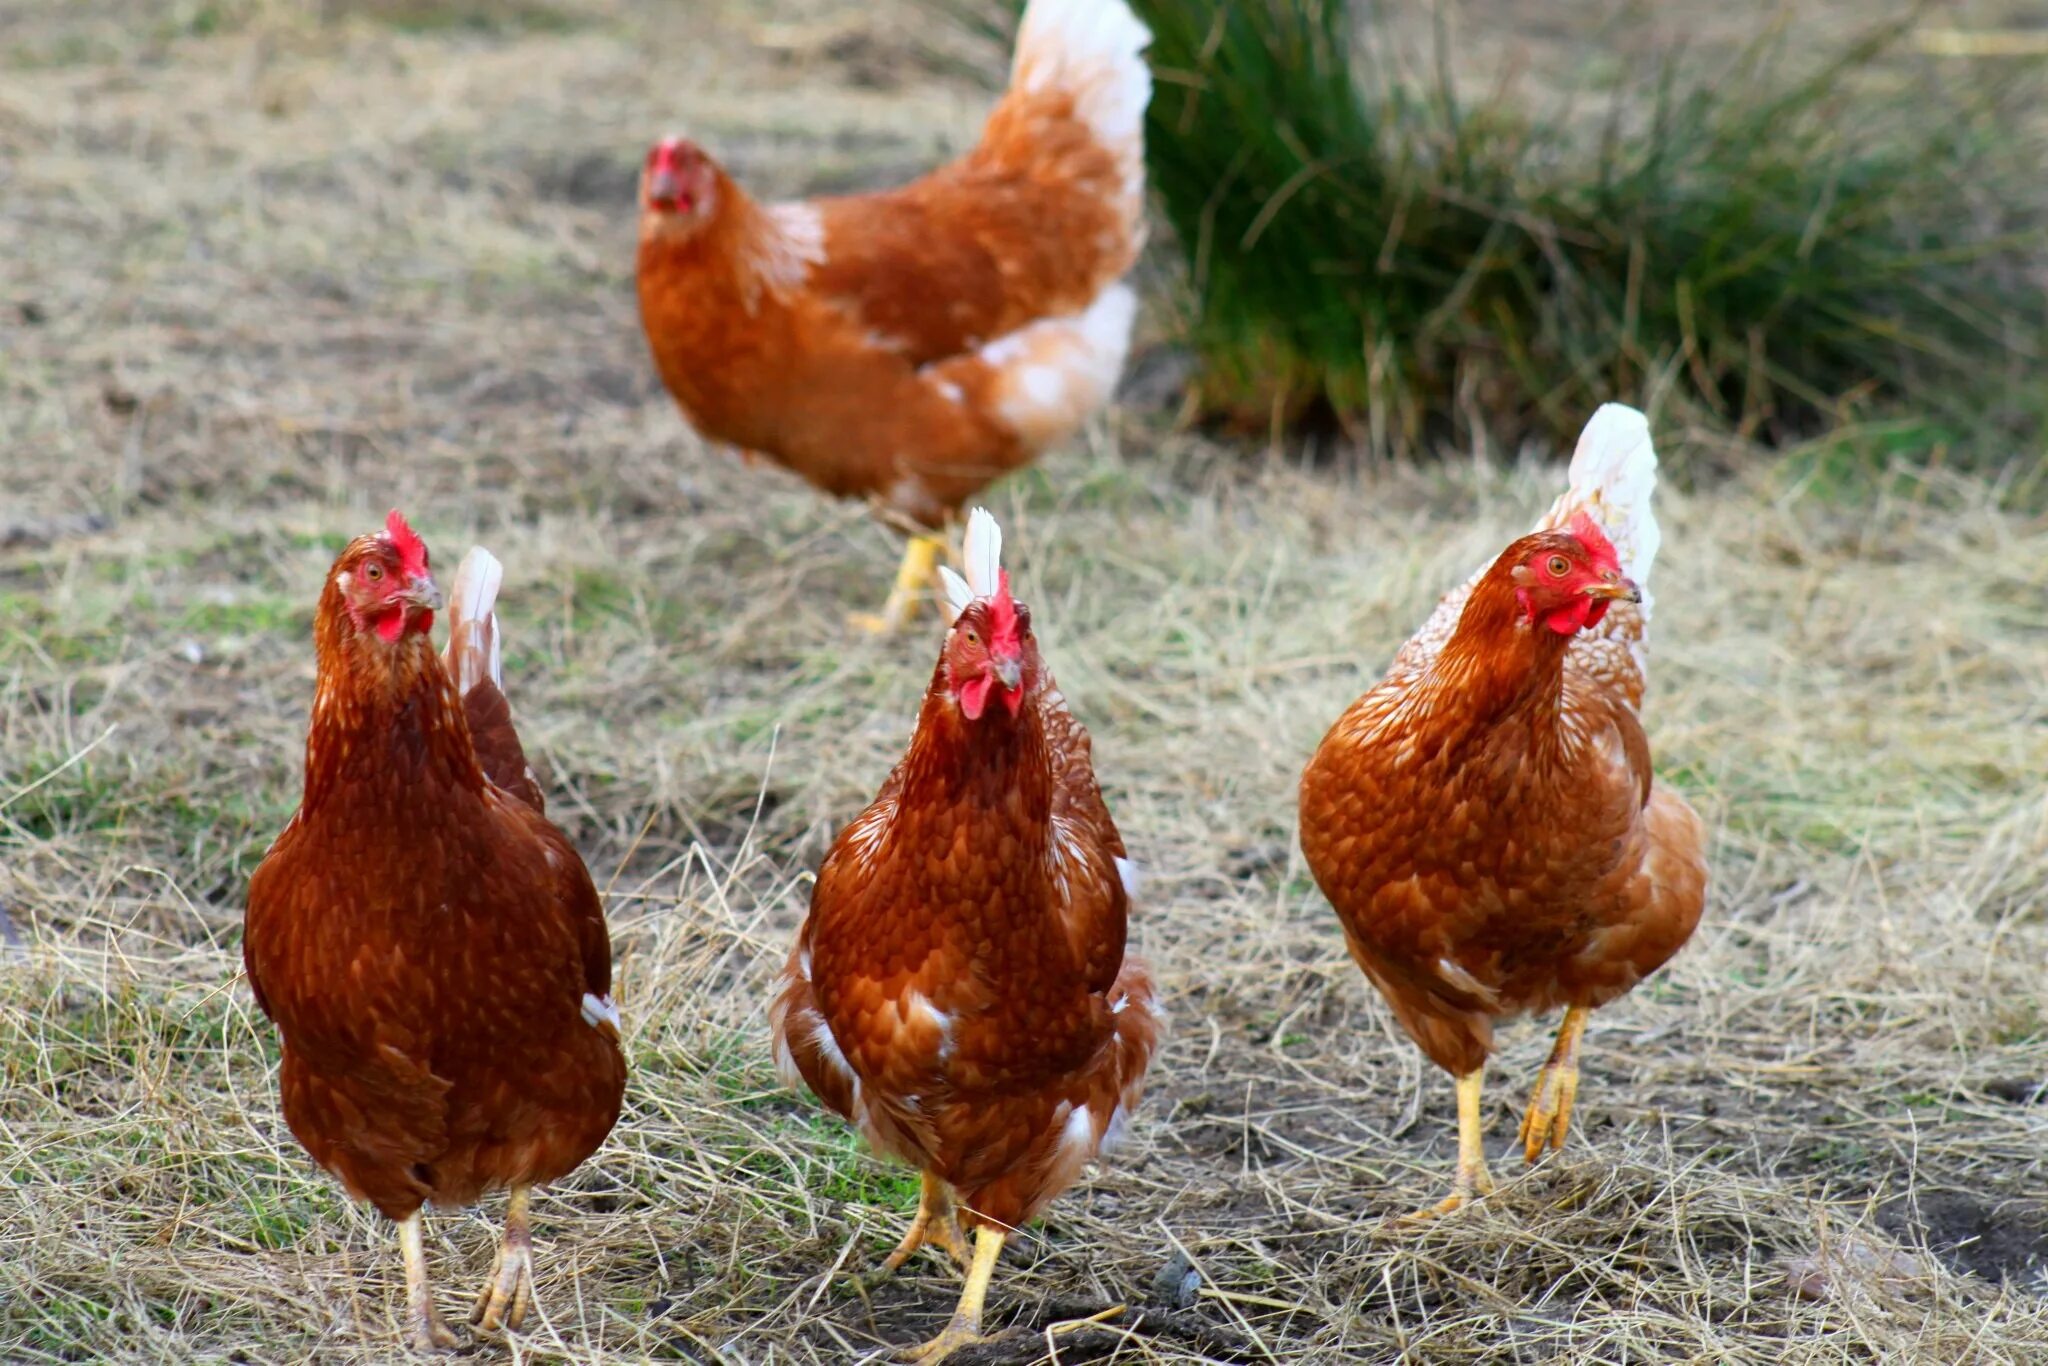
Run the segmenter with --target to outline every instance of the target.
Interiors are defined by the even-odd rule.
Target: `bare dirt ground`
[[[820,855],[899,753],[938,644],[936,625],[895,642],[850,636],[842,617],[879,599],[896,547],[865,515],[696,442],[651,377],[631,300],[632,175],[650,134],[687,127],[772,192],[866,184],[919,168],[973,136],[984,95],[927,18],[823,3],[47,3],[0,15],[0,1360],[383,1361],[396,1354],[401,1272],[390,1232],[309,1165],[277,1116],[274,1037],[237,976],[245,878],[297,801],[315,594],[336,547],[400,504],[446,560],[481,539],[507,562],[508,686],[563,820],[608,892],[634,1074],[625,1122],[594,1162],[538,1203],[539,1319],[487,1359],[828,1362],[935,1332],[957,1292],[932,1262],[863,1303],[830,1274],[879,1258],[911,1211],[915,1186],[772,1077],[763,1006]],[[1649,728],[1663,772],[1711,822],[1715,884],[1704,928],[1669,970],[1592,1023],[1579,1127],[1567,1152],[1526,1172],[1506,1151],[1550,1022],[1509,1027],[1488,1104],[1499,1196],[1419,1233],[1386,1224],[1449,1182],[1451,1095],[1352,967],[1294,848],[1293,781],[1317,737],[1446,588],[1527,524],[1561,478],[1544,452],[1506,467],[1455,456],[1432,471],[1305,468],[1179,435],[1143,396],[995,495],[1019,581],[1151,890],[1133,922],[1178,1021],[1132,1139],[1005,1259],[990,1322],[1016,1331],[977,1361],[2016,1362],[2048,1360],[2048,883],[2047,523],[2003,508],[1996,482],[1935,474],[1850,493],[1778,470],[1706,490],[1664,489]],[[431,1220],[428,1250],[449,1309],[489,1267],[494,1209]],[[1200,1273],[1192,1297],[1162,1304],[1154,1283],[1177,1256]]]

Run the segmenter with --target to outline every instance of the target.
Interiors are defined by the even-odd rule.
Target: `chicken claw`
[[[1485,1164],[1481,1104],[1484,1071],[1482,1066],[1456,1079],[1459,1127],[1459,1155],[1453,1192],[1436,1205],[1401,1216],[1401,1223],[1419,1223],[1453,1213],[1474,1199],[1492,1194],[1495,1185]]]
[[[951,1193],[942,1180],[928,1172],[924,1174],[918,1214],[896,1249],[872,1272],[851,1277],[853,1284],[863,1294],[871,1292],[887,1282],[917,1251],[928,1245],[936,1245],[948,1253],[958,1269],[965,1271],[971,1259],[954,1208]]]
[[[1526,1163],[1534,1163],[1547,1146],[1554,1151],[1563,1150],[1579,1079],[1578,1057],[1580,1042],[1590,1012],[1584,1007],[1572,1006],[1567,1009],[1552,1052],[1540,1074],[1520,1129]]]
[[[461,1340],[441,1320],[434,1306],[423,1254],[421,1212],[416,1210],[399,1224],[399,1235],[407,1282],[407,1321],[410,1337],[415,1350],[425,1354],[434,1354],[455,1349],[461,1345]]]
[[[936,1366],[956,1351],[986,1340],[980,1330],[986,1292],[1006,1236],[1003,1230],[985,1224],[977,1227],[973,1260],[960,1301],[947,1327],[935,1338],[917,1347],[905,1349],[896,1355],[896,1361]]]
[[[487,1333],[501,1329],[515,1330],[521,1326],[532,1297],[532,1257],[530,1224],[528,1211],[530,1187],[517,1186],[510,1193],[504,1232],[491,1275],[479,1294],[471,1315],[471,1323]]]

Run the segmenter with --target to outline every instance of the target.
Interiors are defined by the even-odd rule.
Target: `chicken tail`
[[[973,353],[926,368],[924,379],[956,400],[969,401],[1015,433],[1019,447],[1028,457],[1062,439],[1108,403],[1122,370],[1137,309],[1137,296],[1119,283],[1108,288],[1082,313],[1039,321],[998,338]]]
[[[479,546],[471,549],[460,564],[450,590],[448,604],[450,635],[443,661],[456,682],[459,694],[465,696],[486,679],[495,685],[502,686],[502,662],[495,603],[503,578],[503,566],[489,551]]]
[[[986,508],[975,507],[969,515],[964,536],[963,575],[946,566],[940,566],[939,573],[945,592],[949,617],[956,619],[976,598],[993,598],[1000,589],[1002,537],[1000,526]]]
[[[991,120],[985,151],[1000,160],[1013,153],[1043,173],[1047,151],[1064,141],[1045,124],[1078,120],[1112,157],[1117,171],[1118,207],[1130,233],[1133,256],[1141,243],[1144,182],[1144,117],[1152,92],[1151,70],[1141,54],[1153,37],[1124,0],[1030,0],[1020,23],[1009,93]]]
[[[1601,526],[1616,549],[1624,573],[1643,591],[1642,616],[1647,619],[1651,605],[1649,577],[1662,537],[1651,506],[1657,479],[1657,459],[1647,419],[1639,410],[1611,402],[1600,407],[1583,430],[1569,468],[1569,486],[1540,525],[1540,530],[1561,526],[1581,511],[1589,513]]]
[[[545,796],[522,748],[502,686],[501,646],[495,604],[503,579],[503,565],[483,547],[472,547],[458,568],[448,595],[450,634],[443,661],[463,701],[472,743],[480,766],[493,784],[540,812],[545,810]]]

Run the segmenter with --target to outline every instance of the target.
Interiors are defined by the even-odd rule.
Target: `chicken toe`
[[[1579,1079],[1578,1059],[1580,1043],[1589,1013],[1585,1006],[1568,1007],[1551,1054],[1536,1083],[1520,1132],[1526,1162],[1534,1163],[1546,1148],[1561,1152],[1565,1142]]]
[[[471,1315],[471,1323],[486,1332],[520,1328],[532,1297],[532,1254],[529,1212],[530,1187],[521,1186],[511,1189],[504,1232],[491,1275],[480,1292]]]
[[[1006,1236],[1002,1230],[989,1225],[977,1227],[973,1259],[961,1298],[947,1327],[935,1338],[921,1345],[898,1353],[895,1360],[927,1366],[935,1366],[957,1351],[985,1340],[980,1329],[986,1293]]]
[[[927,1245],[934,1245],[946,1251],[959,1269],[965,1270],[970,1259],[949,1189],[941,1179],[928,1172],[923,1174],[919,1208],[916,1217],[898,1245],[874,1271],[854,1276],[852,1280],[861,1293],[868,1293],[884,1284],[917,1252]]]

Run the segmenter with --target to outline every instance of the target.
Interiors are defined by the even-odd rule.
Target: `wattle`
[[[1604,608],[1604,602],[1596,604],[1591,598],[1577,597],[1565,605],[1554,610],[1544,617],[1546,627],[1561,635],[1571,635],[1597,621],[1599,617],[1592,612],[1596,606]]]
[[[958,688],[959,705],[963,714],[968,720],[978,720],[984,712],[994,680],[986,675],[972,679]]]

